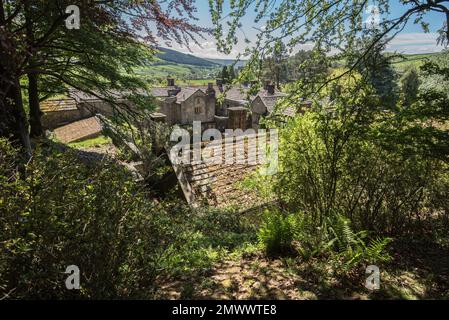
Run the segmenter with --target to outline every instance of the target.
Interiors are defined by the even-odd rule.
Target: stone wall
[[[203,91],[198,90],[187,99],[181,102],[181,120],[180,124],[186,125],[187,124],[191,124],[195,121],[208,122],[213,122],[215,114],[215,102],[213,106],[210,100],[207,95],[202,92]]]
[[[246,130],[247,120],[247,109],[244,107],[232,107],[228,109],[229,117],[227,127],[227,129],[239,129]]]
[[[42,126],[46,129],[52,130],[56,128],[78,120],[80,120],[89,116],[89,114],[85,113],[78,109],[69,109],[71,110],[51,111],[44,112],[44,113],[41,119],[42,123]]]

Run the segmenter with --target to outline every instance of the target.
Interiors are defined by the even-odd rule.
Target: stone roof
[[[102,126],[99,119],[96,117],[93,117],[82,120],[76,121],[67,125],[57,128],[53,131],[57,139],[58,140],[64,143],[67,143],[80,141],[95,137],[101,134],[102,130]]]
[[[69,92],[69,96],[77,102],[88,101],[94,101],[103,100],[100,98],[104,96],[103,94],[94,92],[95,93],[91,94],[82,91],[76,90],[70,90]],[[126,93],[122,92],[108,92],[108,96],[111,98],[119,99],[123,99]]]
[[[202,88],[187,87],[183,87],[180,92],[176,95],[177,102],[182,102],[186,100],[195,93],[200,90],[201,91],[204,93],[204,91],[200,89]]]
[[[256,149],[248,148],[248,144],[243,142],[245,139],[254,141],[262,141],[256,139],[266,139],[266,134],[255,134],[255,135],[235,137],[235,141],[231,143],[222,142],[216,147],[222,150],[221,155],[217,155],[212,153],[208,155],[203,153],[203,161],[199,163],[183,164],[176,164],[175,160],[170,158],[176,174],[186,199],[189,204],[195,207],[205,205],[224,208],[225,207],[233,206],[242,211],[262,205],[270,201],[260,198],[255,191],[246,189],[242,185],[243,181],[261,165],[257,163]],[[225,154],[225,148],[232,144],[235,160],[237,156],[236,151],[240,142],[244,152],[245,163],[238,163],[226,164],[224,160]],[[209,144],[207,143],[201,143],[202,151]]]
[[[278,91],[271,95],[264,89],[261,89],[258,93],[248,96],[249,87],[238,85],[230,86],[224,85],[220,87],[214,84],[213,88],[217,94],[222,93],[225,95],[225,99],[244,104],[255,99],[258,95],[261,97],[268,108],[272,108],[279,97],[285,96],[286,95]],[[209,86],[205,85],[192,85],[190,86],[175,86],[155,87],[151,88],[150,92],[154,97],[163,98],[169,97],[169,91],[177,89],[181,91],[176,96],[178,102],[182,102],[188,99],[191,95],[200,90],[205,94]],[[76,90],[72,90],[68,95],[77,102],[85,101],[100,100],[97,96],[89,94]],[[108,94],[113,98],[120,99],[124,99],[124,93],[113,92]]]
[[[263,92],[258,94],[258,96],[259,96],[266,107],[269,113],[273,111],[277,101],[281,98],[285,97],[287,95],[285,94],[280,92],[276,92],[273,94],[272,95],[267,93],[266,91]]]
[[[155,87],[151,89],[151,91],[152,95],[156,97],[168,97],[168,91],[172,89],[177,89],[174,87]]]
[[[62,111],[75,110],[77,109],[76,101],[73,99],[63,99],[55,100],[51,99],[53,100],[47,100],[43,102],[40,103],[40,107],[41,111],[45,113]]]

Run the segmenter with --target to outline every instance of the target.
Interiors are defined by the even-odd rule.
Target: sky
[[[440,13],[434,12],[430,12],[425,15],[424,21],[429,23],[429,33],[424,33],[420,25],[413,24],[413,21],[409,21],[403,31],[394,38],[387,47],[387,51],[395,51],[406,54],[438,52],[442,50],[442,47],[437,45],[437,35],[436,31],[441,28],[445,17]],[[226,55],[217,51],[214,36],[207,36],[205,40],[200,40],[200,46],[196,45],[191,45],[190,50],[177,44],[173,44],[170,48],[186,53],[190,53],[200,57],[209,58],[235,58],[239,52],[243,52],[248,45],[242,41],[245,37],[253,42],[256,38],[257,32],[256,28],[264,28],[263,22],[258,25],[254,23],[255,14],[251,9],[242,20],[242,27],[239,31],[238,36],[241,40],[234,48],[230,55]],[[198,25],[208,27],[212,27],[208,2],[207,0],[195,0],[197,9]],[[408,8],[398,1],[390,0],[390,15],[386,18],[397,17]],[[313,44],[306,44],[296,49],[310,49]],[[365,13],[367,19],[370,13]],[[229,0],[224,1],[229,3]]]

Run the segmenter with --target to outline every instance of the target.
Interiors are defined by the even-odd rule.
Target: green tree
[[[368,83],[374,88],[375,92],[380,98],[383,108],[394,108],[399,98],[399,88],[397,82],[398,75],[392,65],[392,60],[396,57],[393,55],[384,53],[385,47],[384,42],[375,42],[369,53],[370,54],[364,54],[367,50],[366,46],[373,44],[373,38],[376,37],[376,33],[369,32],[370,34],[362,37],[355,43],[353,47],[348,47],[345,53],[347,64],[346,66],[348,69],[354,66],[356,71],[363,76]]]
[[[401,98],[403,105],[407,107],[411,106],[411,104],[415,102],[417,98],[420,81],[418,72],[415,67],[410,67],[404,74],[401,78],[400,83],[401,81]]]
[[[449,20],[449,9],[447,0],[430,1],[430,0],[417,1],[401,0],[403,10],[392,11],[389,0],[376,1],[376,5],[379,15],[370,18],[379,24],[374,26],[365,22],[365,14],[371,4],[367,1],[347,1],[339,0],[330,2],[318,0],[305,1],[299,0],[282,0],[276,1],[276,7],[264,0],[244,0],[240,1],[231,1],[229,5],[230,9],[223,10],[224,1],[210,1],[210,6],[218,48],[226,53],[230,53],[234,45],[238,43],[237,30],[241,26],[241,22],[248,12],[255,11],[254,24],[264,23],[265,28],[259,30],[258,35],[253,47],[248,49],[252,61],[262,60],[269,56],[269,52],[278,41],[284,41],[288,48],[294,48],[301,44],[312,43],[317,50],[329,55],[333,49],[344,52],[346,48],[353,48],[361,34],[371,33],[373,26],[376,31],[376,35],[370,39],[354,65],[359,64],[371,51],[378,43],[384,44],[392,39],[411,21],[416,24],[421,24],[424,31],[428,31],[428,25],[423,20],[428,13],[437,12]],[[446,22],[442,27],[442,35],[449,40],[449,27]],[[334,79],[328,79],[316,88],[320,89]],[[351,67],[346,71],[349,73],[355,70]],[[250,63],[247,67],[253,67]],[[335,57],[334,62],[339,58]]]
[[[359,74],[346,75],[332,74],[329,78],[339,78],[327,86],[315,99],[313,109],[283,125],[280,136],[279,172],[274,176],[265,178],[258,184],[268,188],[268,194],[278,199],[283,206],[294,212],[303,211],[312,221],[315,227],[324,225],[327,219],[337,215],[343,215],[349,218],[356,230],[369,230],[381,233],[402,233],[414,228],[417,218],[430,210],[432,214],[444,216],[449,203],[440,196],[448,192],[447,187],[441,187],[448,180],[447,168],[449,156],[448,131],[441,123],[448,119],[447,94],[439,89],[426,90],[419,94],[417,102],[410,108],[387,112],[379,110],[380,97],[375,94],[375,89]],[[441,67],[427,65],[426,71],[442,75],[448,71]],[[292,99],[282,102],[291,106]],[[271,121],[270,126],[276,125],[276,118]],[[440,82],[446,77],[439,77]],[[433,186],[440,186],[439,191]]]
[[[287,49],[285,45],[282,41],[276,42],[273,52],[274,74],[276,87],[279,89],[281,88],[281,83],[285,83],[287,80],[287,65],[286,63],[289,56]]]
[[[229,74],[227,66],[223,66],[221,74],[221,79],[222,79],[224,84],[228,83],[229,81]]]
[[[230,81],[234,80],[236,77],[235,70],[233,66],[234,65],[229,65],[228,68],[228,72]]]
[[[51,79],[53,85],[73,87],[88,93],[94,93],[112,102],[111,95],[105,92],[112,90],[134,90],[136,82],[128,74],[132,73],[131,59],[126,56],[133,51],[132,57],[136,59],[132,66],[141,64],[144,56],[135,54],[144,44],[155,45],[154,25],[159,36],[166,41],[172,40],[186,43],[196,41],[195,37],[208,30],[191,23],[195,9],[192,5],[179,0],[170,0],[166,7],[157,1],[122,1],[117,3],[92,1],[84,1],[78,4],[83,17],[82,27],[78,30],[68,30],[64,25],[64,21],[71,14],[65,12],[65,8],[73,3],[63,0],[43,2],[22,0],[10,1],[0,0],[0,27],[2,31],[0,41],[0,108],[3,115],[0,126],[0,135],[10,137],[24,148],[27,154],[31,154],[28,119],[24,108],[20,82],[27,75],[31,118],[33,127],[32,133],[37,135],[41,134],[39,100],[47,95],[40,96],[39,89],[46,86],[38,84],[40,80]],[[110,62],[106,56],[111,55]]]

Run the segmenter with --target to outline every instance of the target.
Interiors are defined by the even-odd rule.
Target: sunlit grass
[[[107,144],[112,143],[112,140],[108,137],[102,135],[98,136],[98,137],[78,142],[70,143],[69,144],[70,147],[78,149],[83,148],[88,148],[95,147]]]

